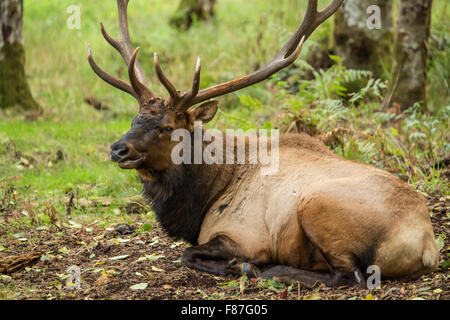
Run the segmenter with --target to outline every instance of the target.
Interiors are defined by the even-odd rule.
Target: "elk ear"
[[[203,104],[198,107],[193,107],[187,110],[191,124],[191,125],[196,121],[200,121],[204,123],[208,123],[209,122],[213,119],[217,112],[218,108],[218,101],[210,101]]]

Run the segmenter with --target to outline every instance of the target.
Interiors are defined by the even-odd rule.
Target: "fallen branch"
[[[87,104],[91,105],[92,107],[98,111],[102,111],[106,110],[106,111],[110,110],[109,106],[106,105],[96,99],[97,98],[91,97],[85,97],[84,100]]]
[[[33,264],[39,260],[43,252],[37,251],[33,251],[31,252],[19,255],[5,257],[0,260],[0,273],[11,273],[19,270],[25,267]]]

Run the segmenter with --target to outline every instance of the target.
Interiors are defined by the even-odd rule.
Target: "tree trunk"
[[[26,109],[39,108],[38,104],[32,97],[25,75],[25,52],[24,52],[22,31],[23,23],[23,0],[0,0],[0,97],[0,108],[4,108],[16,105],[18,105]]]
[[[171,18],[170,23],[176,27],[180,30],[188,30],[196,19],[206,21],[213,17],[216,0],[181,0],[181,1],[176,11]]]
[[[342,6],[335,15],[335,21],[333,34],[336,54],[342,58],[344,65],[349,68],[372,71],[374,75],[380,77],[386,74],[389,74],[391,70],[386,70],[386,66],[391,66],[391,56],[393,36],[393,29],[392,0],[346,0]],[[373,5],[377,11],[372,11]]]
[[[398,103],[403,111],[418,102],[422,102],[425,109],[426,105],[426,74],[427,52],[427,43],[430,30],[432,0],[399,0],[398,7],[398,17],[395,37],[394,56],[394,68],[390,103]]]

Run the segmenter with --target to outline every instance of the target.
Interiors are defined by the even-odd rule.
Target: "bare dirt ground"
[[[104,227],[100,227],[94,223],[89,224],[82,221],[62,228],[51,226],[47,228],[26,228],[18,237],[0,241],[4,249],[0,253],[0,299],[194,299],[287,299],[291,300],[348,299],[352,300],[411,299],[449,299],[450,272],[442,267],[436,272],[413,281],[382,281],[381,289],[372,290],[349,287],[327,288],[319,283],[310,290],[296,284],[284,284],[271,280],[266,281],[246,278],[236,279],[220,277],[182,267],[179,261],[187,244],[168,237],[156,222],[149,231],[142,231],[142,224],[146,222],[142,215],[129,215],[129,223]],[[436,235],[443,234],[448,238],[441,240],[441,261],[447,261],[450,251],[448,227],[449,223],[449,199],[431,199],[428,206],[433,212],[432,220]]]

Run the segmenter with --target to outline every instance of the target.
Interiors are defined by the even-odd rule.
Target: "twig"
[[[391,90],[391,91],[388,96],[383,102],[381,106],[381,111],[383,111],[387,110],[390,106],[394,95],[397,90],[400,78],[400,74],[403,67],[404,61],[404,57],[401,62],[397,73],[396,78],[394,85]]]
[[[71,192],[69,193],[70,197],[69,201],[66,207],[67,216],[70,220],[71,216],[72,210],[74,204],[73,201],[75,196],[73,192]]]

